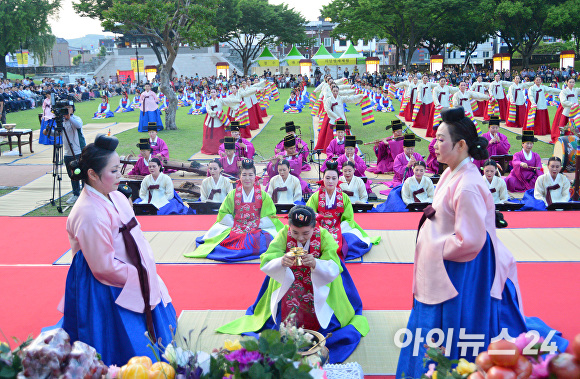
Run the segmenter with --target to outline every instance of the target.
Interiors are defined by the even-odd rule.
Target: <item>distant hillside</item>
[[[101,34],[90,34],[80,38],[68,39],[66,40],[69,42],[69,46],[87,49],[91,50],[92,49],[98,49],[99,39],[112,38],[114,37]]]

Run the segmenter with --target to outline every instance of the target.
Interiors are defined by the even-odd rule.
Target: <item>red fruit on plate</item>
[[[551,359],[548,366],[550,374],[554,374],[558,379],[576,379],[580,378],[580,365],[572,354],[562,353]]]
[[[572,342],[571,347],[572,352],[576,359],[576,360],[580,361],[580,334],[579,334],[577,335],[576,335]]]
[[[514,368],[513,368],[517,376],[517,379],[526,379],[530,377],[532,373],[533,368],[531,363],[528,359],[523,356],[520,355],[516,364]]]
[[[487,379],[517,379],[517,376],[515,372],[511,369],[504,367],[496,366],[491,367],[487,372]]]
[[[482,374],[478,372],[475,372],[471,374],[468,377],[468,379],[485,379],[483,375]]]
[[[493,363],[498,366],[505,367],[514,367],[516,364],[520,355],[519,351],[516,345],[513,343],[502,339],[498,341],[490,343],[488,349],[488,353]]]
[[[487,352],[483,352],[478,355],[478,356],[475,361],[476,365],[486,372],[492,367],[494,366],[494,364],[491,359],[488,353]]]

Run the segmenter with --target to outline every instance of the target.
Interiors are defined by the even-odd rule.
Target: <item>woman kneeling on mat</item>
[[[501,243],[496,234],[496,214],[494,200],[477,167],[470,159],[483,160],[488,158],[487,139],[478,136],[474,123],[465,116],[464,108],[460,107],[441,112],[443,121],[437,131],[435,148],[438,161],[448,165],[436,187],[432,206],[426,208],[419,224],[415,255],[413,289],[414,301],[407,327],[408,333],[400,354],[396,376],[418,378],[425,373],[424,360],[427,345],[423,344],[426,334],[435,331],[442,331],[438,340],[446,349],[446,356],[450,359],[464,358],[473,363],[477,354],[476,344],[484,352],[491,340],[507,332],[513,339],[528,330],[521,308],[521,300],[517,276],[516,262],[510,251]],[[548,327],[543,323],[543,329],[539,324],[534,327],[541,335],[546,335]],[[469,349],[464,349],[467,340],[472,341]]]
[[[312,196],[308,199],[307,205],[313,208],[318,214],[319,222],[321,227],[328,230],[338,243],[338,248],[337,253],[341,259],[349,260],[358,258],[369,252],[373,244],[378,244],[380,241],[380,237],[371,240],[367,234],[354,220],[354,211],[349,196],[345,194],[338,185],[339,171],[337,161],[333,161],[327,163],[322,182],[318,191],[314,192]]]
[[[252,160],[244,159],[241,163],[240,178],[235,189],[229,193],[220,208],[216,223],[207,231],[205,235],[196,239],[197,249],[192,253],[185,254],[186,257],[197,258],[205,258],[227,262],[236,262],[256,259],[267,250],[268,245],[276,234],[283,226],[276,216],[276,208],[270,196],[262,190],[256,177],[256,169]]]
[[[75,204],[67,220],[67,230],[74,257],[67,276],[65,294],[58,308],[63,314],[62,327],[70,336],[71,342],[79,340],[92,346],[100,353],[105,364],[124,365],[131,357],[146,355],[155,360],[154,352],[147,346],[151,343],[145,335],[146,330],[154,340],[161,339],[164,346],[173,340],[170,328],[176,329],[176,314],[166,287],[157,273],[153,253],[149,244],[145,238],[131,206],[126,197],[117,190],[121,178],[119,157],[115,150],[119,141],[114,137],[99,135],[94,142],[85,147],[78,162],[74,162],[74,175],[85,183],[84,189]]]
[[[362,336],[366,335],[369,330],[368,320],[362,315],[362,302],[355,286],[345,266],[336,253],[338,246],[333,237],[328,231],[316,224],[316,215],[313,209],[307,206],[299,205],[292,208],[288,217],[289,226],[284,226],[270,244],[268,249],[261,257],[261,270],[267,275],[254,304],[250,306],[243,317],[217,329],[219,333],[236,334],[251,332],[259,332],[266,329],[278,329],[281,322],[294,315],[293,320],[297,328],[302,327],[319,332],[325,336],[332,332],[331,337],[326,340],[330,363],[340,363],[347,359],[356,348]],[[295,249],[302,249],[302,256],[298,259],[295,254]]]
[[[139,193],[140,198],[135,201],[135,203],[147,204],[151,204],[157,208],[157,215],[183,214],[182,215],[192,214],[191,210],[183,202],[179,195],[175,192],[172,180],[169,176],[163,173],[163,168],[161,162],[158,158],[154,158],[149,161],[148,167],[150,174],[145,177],[142,182]]]

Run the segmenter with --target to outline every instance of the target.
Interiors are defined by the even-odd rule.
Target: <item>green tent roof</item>
[[[363,55],[357,51],[352,43],[350,43],[348,48],[347,49],[340,57],[341,58],[359,58],[363,57]]]
[[[319,49],[313,57],[312,55],[312,59],[316,59],[314,60],[321,59],[334,59],[335,57],[329,53],[327,49],[323,46],[325,45],[321,45]]]
[[[264,48],[264,49],[258,58],[256,58],[256,61],[263,60],[277,60],[277,59],[270,51],[266,45]]]
[[[281,60],[284,61],[290,59],[305,59],[305,58],[298,50],[295,45],[294,45],[286,57],[283,59]]]

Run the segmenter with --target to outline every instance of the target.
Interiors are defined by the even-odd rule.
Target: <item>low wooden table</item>
[[[22,156],[22,142],[21,140],[22,136],[28,135],[29,139],[30,153],[34,153],[32,146],[32,135],[33,133],[31,129],[13,129],[9,131],[3,128],[0,131],[0,136],[4,137],[8,137],[8,142],[10,150],[11,152],[12,148],[12,137],[16,137],[18,141],[19,156]],[[26,142],[23,143],[26,144]]]

